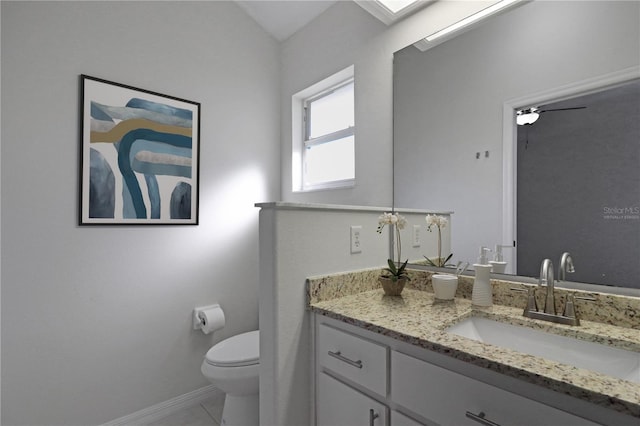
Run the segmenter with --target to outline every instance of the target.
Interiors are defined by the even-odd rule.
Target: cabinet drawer
[[[478,426],[482,420],[468,418],[467,413],[481,417],[500,425],[594,425],[596,424],[546,405],[481,382],[406,355],[393,351],[391,355],[391,397],[398,404],[434,422],[445,425],[461,425]]]
[[[320,373],[318,381],[317,425],[320,426],[387,426],[387,410],[386,406],[380,403],[331,377],[325,373]]]
[[[321,366],[346,378],[382,396],[387,396],[387,362],[388,352],[387,347],[341,331],[323,324],[319,326],[318,341],[318,358]]]

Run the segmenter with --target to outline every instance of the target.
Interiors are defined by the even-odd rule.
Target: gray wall
[[[394,142],[395,146],[394,193],[396,204],[403,207],[453,210],[452,249],[457,260],[476,261],[478,247],[510,242],[502,241],[503,162],[502,157],[503,123],[503,106],[506,101],[517,99],[640,65],[640,2],[583,1],[539,1],[529,3],[496,17],[479,27],[423,53],[412,47],[396,54],[394,70]],[[476,153],[489,151],[489,158],[476,159]]]
[[[3,425],[88,425],[106,422],[208,385],[199,368],[209,346],[226,337],[258,327],[258,212],[253,203],[279,198],[279,46],[232,2],[1,2],[2,13],[2,417]],[[202,103],[200,226],[124,227],[77,227],[78,183],[79,76],[83,73]],[[191,330],[191,309],[218,301],[227,314],[227,327],[213,336]]]
[[[532,126],[518,126],[517,160],[518,270],[519,275],[537,276],[542,259],[550,257],[556,267],[563,252],[569,250],[574,260],[576,272],[567,277],[572,281],[640,288],[640,98],[640,83],[636,82],[602,92],[544,106],[543,110],[587,105],[587,109],[543,113]]]
[[[286,201],[341,204],[371,206],[390,206],[393,202],[393,52],[415,42],[421,38],[488,6],[496,0],[482,1],[439,1],[391,26],[384,25],[351,1],[339,1],[306,27],[282,43],[281,118],[282,134],[281,165],[282,199]],[[356,184],[354,188],[326,191],[292,192],[292,104],[291,97],[298,92],[351,65],[355,65]]]

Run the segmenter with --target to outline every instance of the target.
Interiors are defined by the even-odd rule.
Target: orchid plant
[[[388,267],[383,269],[390,274],[384,275],[383,276],[390,279],[395,282],[402,278],[410,279],[406,270],[408,259],[403,263],[401,263],[401,241],[400,230],[404,229],[407,223],[404,217],[397,213],[388,213],[386,212],[379,216],[377,232],[381,234],[385,226],[389,225],[396,238],[397,263],[392,259],[387,259]]]
[[[444,267],[453,255],[453,253],[449,254],[444,260],[442,257],[441,251],[442,245],[442,240],[441,231],[446,227],[448,223],[448,219],[444,216],[432,215],[428,214],[425,219],[428,225],[427,230],[431,233],[433,228],[437,228],[438,234],[438,254],[437,258],[435,262],[426,256],[424,256],[431,266],[440,267]]]

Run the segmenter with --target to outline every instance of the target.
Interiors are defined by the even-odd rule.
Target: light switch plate
[[[421,243],[421,241],[420,237],[421,229],[420,225],[413,225],[412,232],[412,237],[413,247],[420,247]]]

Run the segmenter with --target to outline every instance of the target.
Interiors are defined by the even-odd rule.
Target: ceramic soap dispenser
[[[472,304],[476,306],[485,307],[492,306],[492,289],[490,281],[490,273],[492,269],[492,265],[487,262],[487,252],[490,251],[487,247],[480,247],[479,257],[477,263],[473,265],[475,272],[475,276],[472,293]]]

